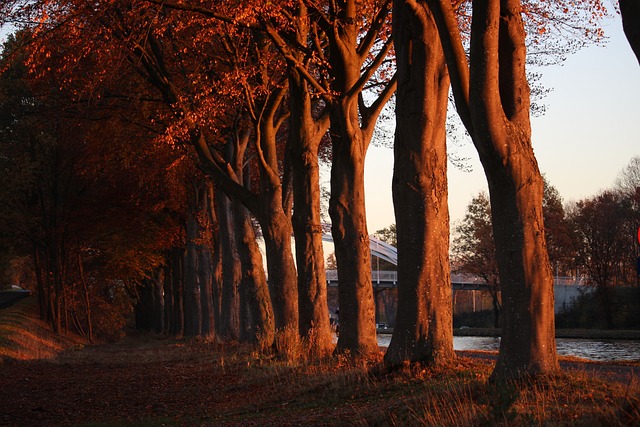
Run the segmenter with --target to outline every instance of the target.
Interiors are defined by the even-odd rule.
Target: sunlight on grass
[[[28,298],[8,308],[0,310],[0,359],[5,358],[22,360],[43,359],[50,359],[55,357],[63,350],[79,343],[78,338],[68,337],[61,337],[54,334],[46,323],[38,318],[35,298]]]

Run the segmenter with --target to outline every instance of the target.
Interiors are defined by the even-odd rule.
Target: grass
[[[46,359],[54,358],[62,351],[75,345],[82,345],[82,339],[73,336],[60,337],[52,333],[47,323],[39,319],[37,315],[37,300],[33,297],[29,297],[0,312],[0,361],[5,358],[21,360]]]
[[[292,345],[288,352],[279,349],[279,355],[266,353],[244,345],[181,340],[145,335],[106,345],[81,347],[74,340],[54,338],[43,323],[34,319],[35,307],[30,300],[0,312],[0,355],[26,361],[8,363],[2,374],[24,371],[39,387],[35,389],[17,382],[6,387],[13,389],[0,398],[9,410],[20,405],[28,409],[30,400],[39,411],[30,410],[33,424],[104,425],[256,425],[267,426],[330,425],[427,426],[596,425],[611,426],[640,425],[640,385],[637,378],[626,382],[607,382],[585,370],[572,371],[498,386],[487,383],[493,364],[492,360],[461,357],[445,366],[429,367],[408,364],[392,372],[381,365],[382,353],[368,359],[347,356],[301,357],[307,345],[282,335],[280,345]],[[18,413],[0,419],[13,425]],[[34,360],[42,357],[51,359],[44,362]],[[45,393],[52,389],[58,390],[55,394]],[[62,351],[71,347],[76,351]]]

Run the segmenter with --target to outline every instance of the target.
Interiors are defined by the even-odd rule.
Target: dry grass
[[[30,297],[10,307],[2,310],[0,320],[0,360],[7,358],[21,360],[46,359],[54,358],[64,350],[73,346],[79,346],[83,345],[83,340],[75,336],[60,337],[52,333],[48,324],[37,317],[37,302],[34,297]]]
[[[322,425],[434,426],[589,425],[615,426],[640,425],[640,384],[633,378],[627,382],[606,381],[586,370],[572,370],[558,375],[498,386],[487,384],[494,363],[487,359],[461,357],[447,366],[431,367],[408,365],[390,372],[381,363],[382,353],[368,359],[346,356],[308,357],[314,342],[296,341],[290,336],[281,336],[277,352],[260,352],[248,346],[181,340],[145,335],[106,345],[81,347],[62,353],[54,360],[14,362],[0,367],[6,393],[0,399],[9,408],[37,408],[31,411],[32,425],[84,424],[102,420],[101,425],[248,425],[275,426]],[[70,343],[54,342],[45,325],[33,321],[34,307],[22,303],[0,314],[0,353],[14,359],[30,359],[53,356]],[[23,425],[22,411],[0,415],[0,423]],[[22,374],[40,387],[33,388],[19,380]]]

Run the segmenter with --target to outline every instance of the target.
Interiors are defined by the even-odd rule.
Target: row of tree
[[[637,268],[638,256],[637,228],[640,224],[640,157],[634,157],[620,174],[614,187],[590,198],[571,202],[565,206],[557,190],[546,181],[543,199],[543,210],[549,257],[555,276],[569,276],[588,285],[594,286],[608,328],[614,327],[611,303],[611,291],[614,286],[640,287]],[[455,236],[452,246],[452,265],[455,272],[473,275],[481,278],[490,285],[490,291],[493,302],[495,327],[499,326],[501,303],[499,273],[495,256],[490,203],[486,193],[482,192],[472,199],[468,206],[464,219],[455,228]]]
[[[29,85],[16,99],[9,84],[8,121],[3,141],[16,141],[18,156],[28,144],[39,163],[25,179],[47,194],[27,194],[22,212],[39,205],[35,222],[25,221],[26,236],[35,264],[42,310],[60,331],[74,297],[69,289],[84,289],[85,317],[89,318],[89,294],[100,288],[108,301],[118,288],[141,293],[128,283],[149,283],[142,299],[152,303],[137,313],[141,319],[153,316],[153,326],[189,336],[201,335],[255,341],[265,348],[273,345],[277,333],[307,338],[320,353],[331,349],[321,235],[318,163],[323,156],[331,159],[331,193],[329,205],[339,278],[340,329],[337,350],[365,354],[377,351],[368,236],[364,198],[364,158],[381,111],[397,89],[393,190],[398,232],[398,321],[385,360],[393,366],[407,360],[440,364],[453,358],[447,193],[446,112],[450,88],[459,115],[480,156],[489,184],[494,235],[503,296],[503,338],[494,376],[499,378],[557,370],[554,339],[552,278],[542,220],[542,180],[531,148],[529,87],[525,70],[527,42],[532,50],[563,28],[598,37],[597,21],[606,11],[598,1],[576,4],[571,11],[559,2],[413,0],[240,2],[232,1],[175,2],[156,0],[78,2],[71,0],[13,0],[0,4],[0,14],[21,29],[5,51],[4,63]],[[269,283],[256,241],[254,219],[265,242]],[[576,46],[571,43],[553,54],[560,58]],[[94,259],[103,269],[83,273]],[[46,161],[54,163],[48,175],[41,167]],[[295,262],[290,240],[295,235]]]

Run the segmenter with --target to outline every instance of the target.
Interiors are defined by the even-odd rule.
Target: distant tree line
[[[567,6],[562,2],[413,0],[240,2],[232,1],[175,2],[162,0],[76,2],[68,0],[14,0],[0,4],[0,19],[18,27],[3,50],[2,127],[3,196],[5,252],[32,258],[42,315],[59,331],[73,327],[89,335],[106,317],[95,318],[99,307],[108,313],[127,313],[122,301],[134,301],[139,326],[180,336],[240,340],[285,354],[287,348],[302,339],[313,354],[322,355],[334,350],[329,322],[320,214],[319,163],[323,158],[331,163],[330,213],[339,279],[340,333],[335,351],[363,355],[378,353],[364,194],[364,159],[384,106],[396,94],[393,193],[397,227],[399,289],[397,325],[384,361],[394,367],[408,362],[443,364],[455,358],[452,333],[447,190],[446,112],[451,89],[458,114],[479,155],[488,180],[497,267],[501,281],[503,337],[493,379],[503,379],[558,370],[554,339],[552,273],[542,215],[543,183],[531,146],[530,112],[532,108],[526,66],[528,59],[550,64],[600,36],[598,22],[607,12],[599,0]],[[258,233],[265,242],[266,266],[257,245]],[[115,327],[102,324],[99,331],[113,331]]]
[[[633,297],[621,306],[640,313],[640,282],[638,268],[640,253],[637,233],[640,226],[640,156],[635,156],[619,174],[614,187],[591,197],[565,204],[556,189],[545,180],[543,210],[549,257],[555,276],[568,276],[585,284],[595,291],[594,296],[599,305],[599,312],[603,322],[592,319],[592,325],[581,321],[580,326],[615,328],[628,325],[629,321],[614,322],[614,301],[616,291],[623,287],[632,288],[618,292]],[[481,193],[468,204],[465,217],[455,228],[452,250],[452,269],[457,272],[473,275],[481,278],[490,285],[490,292],[494,303],[495,325],[499,326],[500,304],[500,283],[494,248],[490,203],[485,193]],[[581,301],[582,307],[590,297],[585,295]],[[575,316],[580,317],[580,313],[574,312]]]

